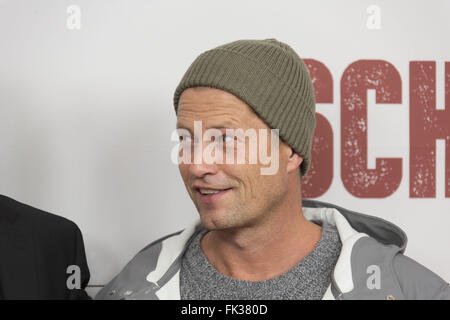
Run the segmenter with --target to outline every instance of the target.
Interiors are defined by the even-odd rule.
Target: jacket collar
[[[407,241],[406,235],[400,228],[389,222],[380,218],[359,213],[328,203],[311,200],[302,200],[304,217],[310,220],[326,222],[336,226],[342,245],[341,252],[332,275],[333,282],[325,294],[324,299],[332,299],[332,288],[340,294],[352,291],[354,287],[351,264],[351,253],[356,242],[363,237],[371,237],[384,244],[394,244],[400,248],[400,252],[404,251]],[[147,275],[147,281],[157,284],[156,296],[160,299],[180,299],[179,276],[182,256],[190,241],[201,228],[200,220],[199,219],[176,236],[168,238],[163,241],[156,268]]]

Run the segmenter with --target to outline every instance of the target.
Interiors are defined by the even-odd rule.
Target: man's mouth
[[[198,188],[198,191],[203,195],[217,194],[217,193],[225,191],[230,189],[232,188],[224,189],[216,190],[218,189],[212,189]]]
[[[223,189],[195,187],[195,191],[199,194],[201,200],[206,203],[210,203],[220,198],[224,195],[228,193],[232,188],[227,188]]]

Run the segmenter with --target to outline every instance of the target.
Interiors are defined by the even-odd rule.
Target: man
[[[0,299],[28,299],[67,299],[73,300],[90,298],[84,290],[89,281],[90,275],[86,259],[81,232],[73,222],[58,216],[24,204],[0,194]]]
[[[153,242],[136,255],[118,275],[98,293],[96,299],[450,299],[450,291],[448,283],[418,263],[403,255],[406,244],[406,236],[400,228],[382,219],[361,214],[331,204],[301,199],[301,177],[305,175],[310,165],[310,152],[315,123],[315,101],[313,88],[307,68],[291,47],[274,39],[235,41],[204,52],[191,65],[175,91],[174,101],[181,147],[179,168],[187,190],[201,217],[198,224]],[[239,130],[247,132],[276,129],[282,141],[273,140],[273,132],[260,135],[257,142],[258,150],[271,150],[271,156],[276,153],[277,169],[273,174],[262,174],[262,169],[267,169],[268,162],[250,163],[255,149],[245,148],[245,161],[224,162],[227,155],[235,161],[238,146],[245,145],[246,137],[227,134]],[[209,129],[215,138],[204,138]]]

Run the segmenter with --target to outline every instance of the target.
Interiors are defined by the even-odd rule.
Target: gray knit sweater
[[[181,299],[205,300],[210,299],[231,299],[242,300],[265,299],[283,299],[316,300],[321,299],[331,282],[331,275],[340,253],[341,244],[338,232],[334,226],[327,224],[322,226],[322,235],[314,250],[292,268],[278,277],[256,282],[235,279],[219,273],[206,258],[200,246],[200,240],[208,230],[203,230],[197,234],[187,249],[182,260],[180,275],[180,291]]]

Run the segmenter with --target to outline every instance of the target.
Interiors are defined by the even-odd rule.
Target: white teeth
[[[215,194],[223,190],[217,190],[207,189],[199,188],[200,193],[203,194]]]

